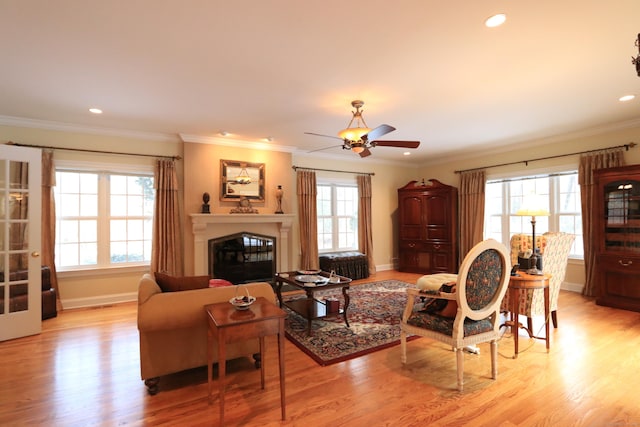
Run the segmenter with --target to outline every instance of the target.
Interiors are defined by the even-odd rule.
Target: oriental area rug
[[[330,318],[313,320],[312,325],[312,335],[308,336],[308,324],[306,319],[285,307],[288,314],[285,328],[287,338],[319,364],[324,366],[355,358],[385,348],[399,344],[400,340],[400,324],[401,316],[406,304],[406,288],[416,286],[411,284],[395,280],[385,280],[359,285],[352,285],[349,290],[350,302],[347,313],[350,327],[346,326],[342,314]],[[344,302],[341,289],[315,292],[316,299],[337,298],[340,302],[341,309]],[[306,298],[305,295],[283,296],[285,302],[297,298]]]

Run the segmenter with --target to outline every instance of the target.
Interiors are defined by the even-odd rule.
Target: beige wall
[[[598,149],[627,144],[631,142],[640,143],[640,127],[635,127],[592,135],[576,137],[559,138],[552,142],[543,141],[523,144],[526,149],[520,148],[512,151],[500,150],[488,150],[483,153],[476,153],[472,156],[462,156],[454,160],[444,161],[424,166],[423,170],[429,170],[429,177],[435,177],[453,185],[459,186],[459,178],[455,171],[521,161]],[[518,164],[487,169],[488,174],[498,175],[516,172],[524,174],[544,172],[560,165],[572,164],[578,167],[579,155],[564,157]],[[584,266],[582,261],[570,260],[565,279],[567,289],[580,291],[585,282]],[[640,145],[624,153],[626,164],[640,164]]]
[[[409,181],[434,178],[450,185],[459,186],[459,177],[454,171],[613,146],[640,140],[640,126],[596,135],[558,139],[553,142],[527,143],[515,150],[485,150],[479,153],[436,161],[417,167],[409,167],[405,164],[390,164],[378,162],[375,158],[361,159],[355,156],[353,161],[338,161],[331,159],[314,158],[286,153],[193,143],[183,143],[170,139],[160,141],[134,135],[130,138],[5,126],[0,126],[0,143],[11,141],[28,144],[152,154],[162,156],[182,155],[185,160],[178,162],[182,191],[183,209],[185,269],[187,273],[193,270],[193,239],[189,214],[200,212],[203,192],[211,194],[210,206],[213,213],[227,213],[236,203],[220,201],[220,159],[266,163],[266,199],[264,203],[253,203],[260,213],[273,213],[276,208],[274,192],[277,185],[282,185],[284,190],[283,210],[287,213],[297,214],[295,189],[295,172],[291,166],[308,167],[359,172],[373,172],[373,226],[374,258],[379,270],[392,268],[397,258],[397,190]],[[139,268],[88,273],[62,273],[60,277],[61,296],[66,307],[85,306],[134,299],[141,272]],[[147,167],[153,164],[153,158],[80,153],[56,149],[54,159],[78,159],[109,163],[118,162]],[[577,163],[578,155],[563,158],[489,169],[490,174],[547,170],[558,164]],[[298,267],[300,246],[297,225],[293,225],[290,267]],[[582,263],[569,265],[567,281],[581,286],[584,280]],[[625,154],[626,164],[640,164],[640,148],[636,147]],[[318,178],[343,179],[353,175],[318,171]]]

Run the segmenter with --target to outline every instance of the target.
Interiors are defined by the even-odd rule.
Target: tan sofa
[[[220,302],[228,302],[236,293],[236,286],[197,289],[174,292],[163,292],[152,275],[146,273],[139,282],[138,295],[138,323],[140,351],[141,376],[151,395],[158,393],[159,377],[165,375],[197,367],[207,365],[207,332],[208,324],[204,305]],[[252,356],[256,359],[256,366],[259,367],[259,343],[257,339],[227,345],[227,359]],[[276,304],[275,294],[270,284],[262,281],[245,285],[251,295],[257,297],[262,296]],[[217,345],[214,343],[214,360],[217,360]]]

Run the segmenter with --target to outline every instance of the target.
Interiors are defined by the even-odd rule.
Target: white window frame
[[[356,200],[355,212],[352,216],[337,215],[336,198],[336,187],[349,187],[358,189],[355,180],[339,179],[317,179],[317,186],[331,186],[331,199],[332,211],[331,218],[333,219],[332,224],[332,237],[333,247],[321,249],[320,246],[320,231],[318,228],[318,240],[319,246],[318,250],[321,255],[323,253],[357,251],[358,249],[358,200]],[[351,218],[355,223],[355,228],[354,245],[350,247],[339,247],[339,218]],[[318,224],[323,216],[320,215],[320,210],[318,210],[317,216]]]
[[[151,261],[115,263],[110,263],[110,240],[109,225],[111,219],[108,186],[104,187],[104,183],[98,182],[98,197],[98,259],[96,265],[84,265],[63,267],[56,265],[57,271],[64,276],[70,276],[87,272],[111,271],[115,270],[122,271],[126,270],[139,271],[147,271]],[[142,175],[154,178],[154,165],[78,161],[70,160],[55,160],[55,171],[103,174],[114,175]],[[56,252],[58,249],[58,242],[56,242]]]
[[[577,172],[578,164],[563,164],[551,168],[529,169],[523,171],[500,174],[487,174],[486,183],[494,181],[506,181],[522,179],[530,177],[550,177],[548,207],[550,213],[549,217],[536,217],[536,235],[540,235],[548,231],[560,231],[560,216],[572,216],[581,217],[581,206],[576,213],[565,212],[557,213],[560,202],[560,190],[554,177],[572,172]],[[521,233],[532,234],[531,218],[514,216],[515,209],[510,206],[511,198],[508,192],[508,185],[503,185],[501,203],[502,201],[501,214],[492,216],[485,204],[484,238],[494,237],[509,247],[511,235]],[[581,224],[577,229],[581,232],[576,237],[572,251],[568,258],[582,262],[583,254]],[[500,217],[501,227],[500,238],[489,232],[488,225],[491,217]],[[512,229],[511,225],[520,220],[520,229]]]

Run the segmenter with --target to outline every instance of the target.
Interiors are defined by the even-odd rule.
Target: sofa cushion
[[[165,273],[155,272],[155,278],[157,283],[163,292],[173,292],[198,289],[203,289],[209,287],[209,276],[191,276],[181,277],[171,276]]]
[[[209,287],[218,287],[231,286],[235,286],[231,282],[224,279],[210,279],[209,282]]]

